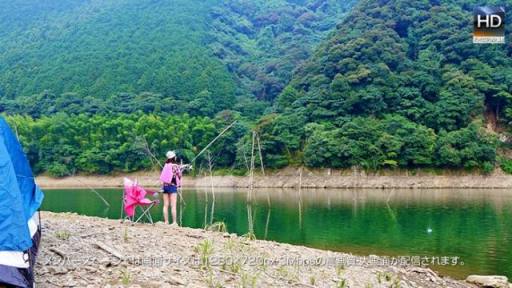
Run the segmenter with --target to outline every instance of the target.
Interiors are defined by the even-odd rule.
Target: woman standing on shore
[[[176,205],[177,199],[178,187],[181,187],[181,180],[182,174],[180,165],[176,162],[176,155],[174,151],[168,151],[166,154],[167,159],[161,173],[160,177],[160,181],[163,188],[163,202],[164,200],[163,211],[165,225],[169,223],[169,218],[168,214],[169,204],[171,205],[172,225],[178,225],[177,220]]]

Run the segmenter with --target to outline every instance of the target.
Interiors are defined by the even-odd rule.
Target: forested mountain
[[[169,148],[179,149],[180,157],[188,161],[215,135],[235,119],[239,122],[211,150],[217,167],[245,168],[252,141],[250,130],[256,131],[261,141],[265,165],[277,168],[289,165],[305,165],[309,167],[415,168],[475,169],[490,173],[497,164],[512,173],[512,162],[502,152],[510,148],[508,132],[512,118],[512,42],[502,45],[472,44],[472,13],[477,1],[447,0],[361,0],[352,8],[352,1],[311,0],[281,1],[239,0],[175,1],[65,1],[60,5],[32,0],[17,1],[1,4],[0,21],[8,26],[0,35],[0,80],[0,111],[30,115],[7,118],[14,124],[37,171],[59,176],[80,172],[91,173],[126,172],[156,167],[147,150],[160,155]],[[506,23],[512,23],[510,13]],[[488,5],[500,3],[489,0]]]
[[[236,86],[233,78],[222,63],[203,46],[210,7],[220,2],[215,0],[199,1],[178,0],[168,1],[135,1],[127,0],[105,1],[57,1],[17,0],[2,2],[0,9],[0,23],[3,32],[0,37],[0,94],[2,98],[19,100],[6,104],[7,110],[34,113],[53,113],[73,104],[82,112],[91,105],[90,109],[108,109],[116,106],[101,106],[105,102],[118,102],[111,97],[134,98],[137,93],[148,92],[163,102],[159,105],[177,112],[185,111],[195,115],[212,115],[216,112],[231,106],[234,100]],[[53,107],[45,109],[29,109],[35,99]]]
[[[185,113],[211,116],[226,108],[238,110],[250,116],[261,114],[268,104],[256,102],[255,97],[265,100],[272,100],[288,82],[291,72],[335,25],[351,2],[324,0],[305,1],[185,0],[134,0],[99,1],[69,0],[61,1],[15,0],[3,2],[0,7],[0,110],[27,114],[37,117],[58,112],[77,113],[106,113],[111,112],[130,113],[136,111]]]
[[[240,111],[245,118],[256,119],[290,80],[293,69],[304,60],[340,20],[353,1],[311,0],[304,1],[186,0],[119,0],[114,1],[80,0],[46,1],[36,0],[16,0],[0,2],[0,112],[28,115],[8,118],[21,138],[30,159],[38,173],[47,172],[58,177],[78,172],[107,173],[114,171],[133,171],[154,166],[147,150],[159,155],[171,147],[179,150],[180,157],[187,161],[205,145],[201,139],[206,139],[228,122],[240,117],[238,112],[218,112],[227,109]],[[240,123],[212,148],[217,166],[230,168],[235,162],[238,141],[248,130],[250,123],[240,118]]]
[[[302,0],[294,1],[276,0],[272,1],[258,0],[228,0],[213,8],[211,14],[213,20],[210,26],[210,32],[211,40],[210,47],[215,55],[224,61],[235,75],[238,81],[241,93],[249,93],[258,99],[272,101],[288,83],[295,68],[303,61],[309,57],[314,48],[320,43],[342,18],[355,1],[351,0],[338,1],[334,0]]]
[[[260,123],[259,129],[266,139],[265,145],[267,154],[273,155],[275,165],[281,166],[296,162],[315,167],[350,167],[355,165],[370,168],[391,166],[412,167],[433,166],[455,168],[470,168],[481,167],[492,171],[496,155],[496,137],[484,129],[485,124],[507,125],[512,118],[512,47],[509,40],[507,45],[478,45],[472,43],[472,10],[477,1],[426,1],[383,0],[360,2],[349,15],[338,25],[336,33],[321,45],[307,63],[298,69],[289,85],[276,101],[276,114],[265,117]]]

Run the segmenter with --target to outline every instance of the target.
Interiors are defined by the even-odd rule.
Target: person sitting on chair
[[[160,180],[163,190],[163,202],[164,200],[163,211],[165,225],[169,223],[168,210],[170,203],[171,207],[172,219],[173,220],[172,225],[178,225],[177,221],[176,212],[176,207],[178,188],[181,187],[181,181],[182,173],[180,165],[176,162],[176,153],[173,151],[168,151],[166,154],[167,159],[163,168],[160,176]]]

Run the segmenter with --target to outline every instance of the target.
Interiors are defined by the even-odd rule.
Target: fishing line
[[[110,205],[105,199],[105,198],[100,195],[98,191],[97,191],[91,187],[86,183],[82,182],[82,181],[75,177],[74,178],[76,179],[73,179],[85,185],[86,186],[92,191],[104,202],[107,207],[110,207]]]
[[[190,161],[193,162],[203,153],[217,140],[227,131],[232,127],[233,127],[237,120],[235,120],[229,125],[220,133],[205,147]]]

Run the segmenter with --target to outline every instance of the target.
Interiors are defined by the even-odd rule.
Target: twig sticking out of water
[[[255,147],[256,137],[256,132],[254,131],[253,130],[252,135],[251,155],[250,164],[250,180],[248,193],[247,198],[247,206],[248,228],[248,233],[249,239],[254,238],[254,226],[253,222],[252,203],[252,195],[254,187],[254,177],[255,155],[254,151]]]
[[[264,164],[263,163],[262,151],[260,142],[260,138],[259,135],[255,135],[258,137],[256,137],[258,148],[260,161],[262,176],[265,176]]]
[[[205,198],[204,215],[204,226],[203,224],[204,229],[206,229],[208,221],[207,222],[208,214],[208,192],[206,188],[205,190],[205,194],[204,192]]]
[[[254,187],[254,171],[255,161],[255,157],[254,153],[255,145],[256,132],[254,130],[252,133],[251,158],[250,161],[250,178],[249,189],[247,197],[247,201],[250,202],[252,202],[252,195]]]
[[[215,194],[213,178],[213,174],[212,169],[213,171],[213,165],[210,152],[208,152],[207,155],[209,172],[210,176],[211,187],[212,199],[212,203],[210,221],[210,226],[213,222],[215,206]]]
[[[254,223],[253,218],[254,216],[252,210],[252,203],[248,202],[250,203],[247,203],[247,207],[248,225],[248,231],[247,235],[249,235],[249,238],[255,238],[254,229]]]
[[[302,165],[299,171],[299,188],[298,186],[299,194],[299,228],[302,228],[302,178],[303,168]]]
[[[266,222],[265,229],[264,238],[266,241],[268,234],[268,230],[270,221],[271,211],[270,206],[268,209]]]
[[[261,168],[262,176],[265,177],[265,172],[264,168],[262,152],[259,135],[255,135],[258,137],[256,137],[258,148],[259,153],[260,163]],[[267,190],[266,194],[267,198],[267,203],[270,210],[271,204],[270,195],[268,189]]]

